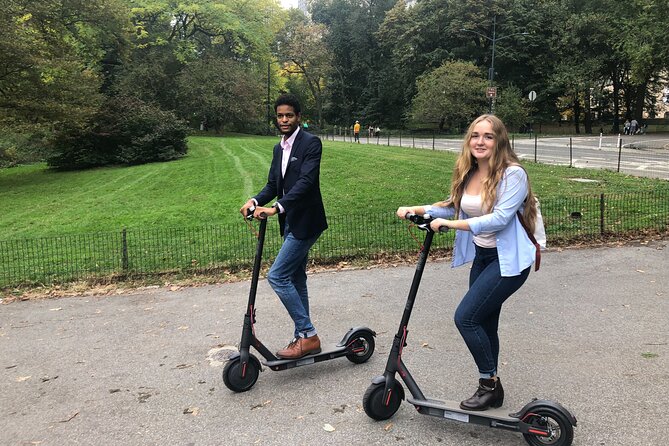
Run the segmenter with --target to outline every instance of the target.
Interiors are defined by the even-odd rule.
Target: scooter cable
[[[256,238],[259,238],[259,233],[256,229],[254,225],[248,219],[244,219],[245,222],[249,228]]]
[[[423,251],[424,247],[423,243],[416,237],[417,236],[413,233],[412,228],[417,225],[415,223],[411,223],[408,227],[408,231],[410,235],[415,241],[420,248],[419,253]]]

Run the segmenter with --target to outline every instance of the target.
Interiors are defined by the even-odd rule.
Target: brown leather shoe
[[[317,335],[306,338],[297,338],[290,342],[286,348],[280,350],[276,353],[277,357],[284,359],[297,359],[310,354],[316,354],[321,352],[321,347],[320,340]]]

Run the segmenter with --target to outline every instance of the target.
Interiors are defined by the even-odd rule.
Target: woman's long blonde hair
[[[512,165],[517,165],[521,167],[520,161],[511,146],[506,128],[502,121],[494,115],[484,114],[475,119],[470,125],[466,133],[463,143],[462,150],[455,164],[449,199],[435,204],[442,206],[454,206],[456,210],[456,216],[459,215],[459,206],[468,180],[478,167],[476,160],[471,154],[470,143],[472,134],[476,125],[483,121],[489,122],[492,127],[496,143],[489,161],[489,175],[482,179],[482,185],[481,198],[484,208],[491,213],[496,200],[497,188],[506,168]],[[534,232],[534,224],[537,212],[536,201],[531,189],[528,176],[528,191],[523,216],[524,221],[530,231]]]

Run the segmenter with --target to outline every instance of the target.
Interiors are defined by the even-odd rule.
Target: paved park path
[[[171,290],[159,288],[112,296],[33,300],[0,305],[0,445],[361,445],[525,445],[521,435],[420,415],[405,402],[391,420],[376,423],[365,415],[360,401],[372,377],[382,373],[414,270],[407,265],[359,270],[321,272],[310,276],[314,321],[325,342],[337,342],[350,326],[367,325],[378,332],[376,351],[368,363],[356,365],[342,359],[280,372],[262,371],[255,387],[243,394],[231,393],[221,380],[222,363],[238,340],[249,283],[245,282]],[[545,252],[541,271],[531,274],[525,287],[506,304],[501,321],[501,368],[509,411],[517,410],[533,397],[553,399],[570,408],[578,418],[574,446],[642,446],[666,444],[669,377],[669,253],[666,240],[626,246]],[[451,270],[448,261],[428,262],[410,328],[404,359],[428,397],[458,400],[471,395],[477,379],[475,367],[451,320],[454,309],[465,289],[467,268]],[[292,323],[264,280],[259,286],[257,335],[274,349],[289,341]]]

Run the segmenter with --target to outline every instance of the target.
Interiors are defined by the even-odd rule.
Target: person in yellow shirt
[[[354,138],[355,142],[360,143],[360,141],[359,139],[361,126],[359,122],[360,121],[356,121],[354,127]]]

